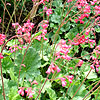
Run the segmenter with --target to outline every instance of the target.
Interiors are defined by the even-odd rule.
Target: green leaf
[[[77,54],[79,50],[78,51],[79,47],[77,44],[75,47],[74,45],[74,49]]]
[[[50,23],[50,27],[54,27],[54,23]]]
[[[91,71],[87,78],[88,79],[90,79],[97,78],[97,74],[95,72]],[[89,71],[85,72],[84,71],[85,78],[87,76],[88,72]]]
[[[40,57],[36,50],[32,47],[28,47],[30,48],[28,49],[26,54],[25,57],[24,56],[25,55],[22,55],[20,52],[17,56],[17,59],[15,59],[15,64],[16,66],[15,71],[17,71],[17,75],[19,73],[19,69],[22,61],[23,59],[23,57],[24,57],[24,59],[23,64],[25,64],[26,67],[21,66],[21,72],[20,73],[21,77],[26,77],[28,79],[33,76],[33,77],[37,77],[35,76],[40,74],[39,68],[41,65]]]
[[[10,69],[10,74],[11,80],[15,81],[16,82],[17,82],[17,78],[14,74],[14,71],[11,67]]]
[[[95,29],[98,34],[100,32],[100,28],[97,28]]]
[[[86,59],[90,59],[90,55],[89,54],[87,51],[83,50],[81,54],[81,56],[84,56],[81,58]],[[86,56],[85,57],[85,55],[86,55]]]
[[[57,97],[55,91],[50,88],[49,88],[46,90],[49,95],[50,99],[51,100],[56,100]]]
[[[3,60],[2,58],[2,65],[3,69],[7,70],[12,67],[14,67],[14,65],[12,61],[8,55],[6,58],[5,56]]]
[[[52,14],[51,21],[55,23],[59,23],[60,19],[60,16],[55,14],[53,16]]]
[[[8,100],[8,95],[9,91],[8,84],[8,80],[4,78],[3,77],[4,87],[4,88],[6,96],[5,95],[6,99],[7,100]],[[3,93],[2,85],[2,81],[0,76],[0,100],[4,100],[3,97],[2,93]],[[0,72],[0,74],[1,74],[1,73]]]
[[[70,28],[70,22],[66,23],[68,24],[64,24],[61,28],[61,31],[64,32],[68,31]]]
[[[82,98],[89,92],[85,89],[85,85],[83,84],[78,91],[75,96],[75,97],[80,96]],[[80,84],[76,85],[75,85],[69,88],[68,93],[68,95],[72,97],[77,90],[80,85]],[[74,100],[74,99],[73,98],[73,100]],[[78,100],[79,100],[79,99],[78,98]],[[81,99],[80,98],[80,100],[81,100]]]

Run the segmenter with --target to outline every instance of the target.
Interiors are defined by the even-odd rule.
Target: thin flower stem
[[[76,94],[82,85],[83,84],[90,73],[92,69],[90,69],[90,70],[85,78],[82,82],[81,84],[73,96],[71,100],[73,99],[73,98]]]
[[[14,13],[15,20],[15,24],[16,22],[16,9],[15,11],[16,7],[16,0],[14,0],[14,7],[15,15]]]
[[[4,100],[7,100],[5,98],[5,94],[4,85],[3,76],[2,69],[1,58],[0,60],[0,66],[1,74],[2,84],[3,92],[3,96]]]
[[[98,95],[100,90],[100,89],[99,87],[95,100],[97,100]]]
[[[9,16],[10,18],[11,16],[6,6],[6,1],[5,4],[3,0],[1,0],[3,4],[5,9],[7,12]]]
[[[86,100],[95,92],[100,88],[100,86],[90,94],[85,100]]]
[[[40,91],[39,92],[39,93],[35,100],[37,100],[43,89],[48,79],[49,75],[50,74],[48,74],[46,79]]]
[[[5,98],[5,94],[4,85],[3,76],[2,69],[1,58],[0,60],[0,64],[1,76],[2,82],[3,94],[4,100],[7,100]],[[12,39],[19,36],[16,35],[12,37],[6,41],[1,50],[1,54],[2,53],[7,43]]]
[[[27,51],[30,46],[32,42],[30,43],[29,44],[27,47],[22,60],[21,64],[23,64],[24,59],[26,55]],[[20,65],[18,78],[18,88],[19,86],[19,82],[21,69],[21,65]]]
[[[72,83],[70,83],[66,91],[64,98],[66,97],[68,90],[71,84]]]
[[[87,89],[91,86],[97,83],[99,81],[95,81],[97,82],[93,83],[84,89]]]
[[[5,8],[4,6],[3,18],[2,29],[2,35],[4,32],[4,25],[5,13]],[[5,0],[5,4],[6,4],[6,0]]]
[[[88,92],[82,100],[83,100],[87,97],[90,92],[91,92],[99,85],[100,81]]]
[[[14,12],[13,10],[12,17],[10,14],[10,19],[7,27],[6,30],[5,34],[7,34],[7,32],[9,28],[11,21],[13,22],[13,19],[12,19],[15,13],[15,11],[20,2],[20,0],[19,0],[16,6]]]
[[[20,15],[18,19],[18,24],[20,21],[23,10],[26,0],[24,0],[23,5],[21,10]]]
[[[14,38],[18,37],[22,37],[22,35],[18,35],[20,36],[16,35],[14,36],[13,36],[6,41],[2,48],[1,53],[2,53],[7,43]]]

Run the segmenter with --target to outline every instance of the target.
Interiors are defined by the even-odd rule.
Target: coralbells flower
[[[0,55],[0,59],[3,59],[3,56],[1,52]]]
[[[52,73],[50,72],[54,73],[54,71],[57,71],[58,74],[61,70],[57,65],[52,62],[47,71],[45,72],[48,74]]]
[[[3,44],[6,37],[4,34],[0,34],[0,45],[2,45]]]
[[[60,78],[62,83],[63,88],[65,85],[66,87],[67,82],[66,81],[65,82],[66,78]]]

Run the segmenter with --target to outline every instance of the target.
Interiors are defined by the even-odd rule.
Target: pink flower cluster
[[[4,34],[0,34],[0,45],[2,45],[3,44],[6,37]]]
[[[23,96],[24,96],[24,91],[25,87],[19,87],[19,89],[18,93]]]
[[[92,0],[94,1],[90,1],[91,5],[96,5],[94,4],[98,1],[96,0]]]
[[[74,79],[73,75],[69,75],[71,76],[65,76],[65,78],[61,77],[63,78],[58,78],[61,80],[63,88],[65,85],[66,87],[67,82],[66,81],[66,77],[71,84],[72,82],[73,77]]]
[[[60,58],[68,60],[72,59],[70,58],[72,57],[68,56],[69,50],[71,47],[71,45],[66,45],[66,41],[62,39],[61,39],[59,43],[57,44],[57,48],[60,50],[56,51],[55,57],[56,56],[55,60],[59,59]]]
[[[52,9],[47,9],[46,13],[48,17],[51,13],[52,15]]]
[[[70,44],[71,42],[71,45],[77,45],[87,43],[89,43],[91,48],[93,48],[93,44],[96,44],[95,40],[94,40],[87,38],[89,37],[85,38],[85,35],[83,35],[79,36],[79,32],[73,40],[68,40]],[[88,29],[85,34],[88,35],[90,31]]]
[[[35,91],[33,91],[31,87],[29,88],[26,90],[25,89],[25,93],[27,93],[27,95],[29,98],[33,98],[33,93],[34,95]]]
[[[93,56],[90,56],[90,59],[92,59],[93,60],[93,64],[89,67],[94,70],[95,68],[96,67],[96,71],[98,72],[100,70],[98,69],[100,67],[100,60],[97,59],[100,54],[100,45],[99,46],[96,46],[96,48],[94,49],[93,53],[95,53],[96,54],[96,57]],[[94,67],[94,66],[96,66]],[[96,58],[97,57],[97,58]]]
[[[54,73],[54,71],[57,71],[58,74],[61,70],[57,65],[52,62],[47,71],[46,72],[47,74],[51,74],[51,72]]]
[[[71,84],[74,77],[73,76],[73,75],[69,75],[71,76],[65,76],[68,80]]]
[[[95,5],[94,10],[96,14],[100,14],[100,4],[99,6]]]
[[[85,0],[77,0],[77,2],[76,6],[77,6],[79,10],[83,8],[81,7],[85,7],[85,9],[89,10],[87,5],[88,5],[87,1]]]
[[[30,32],[34,26],[34,24],[29,21],[31,20],[28,20],[26,24],[25,22],[24,25],[22,27],[18,24],[20,23],[12,23],[12,27],[13,25],[14,29],[15,27],[18,35],[23,35],[23,37],[26,41],[26,42],[30,43],[31,39],[30,40],[31,34]]]
[[[75,19],[76,24],[79,20],[81,24],[84,24],[84,21],[81,20],[84,19],[86,16],[88,19],[89,15],[90,14],[81,14],[81,16],[78,16],[78,19]]]
[[[19,87],[19,89],[18,93],[22,95],[23,97],[24,95],[24,89],[27,97],[28,95],[28,98],[33,98],[33,94],[36,92],[31,88],[33,87],[30,87],[25,90],[25,87]],[[35,79],[32,83],[29,79],[29,81],[31,84],[31,86],[34,84],[38,85],[38,83]]]
[[[47,33],[48,23],[50,23],[46,20],[42,20],[44,21],[41,23],[41,25],[43,29],[39,30],[42,31],[42,32],[43,33],[38,36],[34,38],[38,40],[41,41],[42,36],[44,40],[48,40],[47,39],[45,36]]]
[[[14,45],[9,48],[9,49],[11,52],[12,53],[18,50],[18,49],[21,50],[21,46],[20,48],[18,45]]]
[[[46,5],[44,8],[44,12],[45,12],[45,10],[48,17],[51,13],[52,15],[52,9],[47,9]]]
[[[35,79],[32,83],[31,81],[31,85],[35,84],[38,85],[38,83]]]
[[[74,41],[69,40],[69,41],[71,44],[72,45],[77,45],[85,43],[87,39],[85,39],[85,35],[79,36],[79,32],[74,39],[72,40]]]
[[[19,89],[18,93],[23,96],[24,96],[25,93],[27,93],[27,96],[30,98],[32,98],[34,93],[35,93],[30,86],[30,88],[27,88],[27,91],[26,89],[24,94],[24,91],[25,87],[19,87]]]
[[[89,43],[91,48],[93,48],[93,44],[96,44],[96,41],[91,39],[88,39],[88,43]]]
[[[80,15],[82,16],[78,16],[78,19],[75,19],[76,24],[79,20],[81,24],[85,24],[84,23],[83,19],[86,17],[87,19],[89,16],[88,12],[89,14],[91,10],[90,9],[90,4],[89,6],[86,0],[78,0],[76,6],[79,10],[83,9],[82,12],[83,10],[83,14]]]
[[[4,34],[0,34],[0,45],[2,45],[3,44],[6,37]],[[3,56],[1,52],[0,55],[0,59],[3,59]]]

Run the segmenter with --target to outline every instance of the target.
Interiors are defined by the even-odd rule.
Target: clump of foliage
[[[1,76],[0,79],[0,96],[1,100],[60,100],[100,100],[100,85],[99,87],[100,81],[100,35],[99,37],[100,29],[100,1],[98,0],[39,0],[4,0],[6,1],[0,0],[0,9],[2,9],[0,12],[0,71]]]

